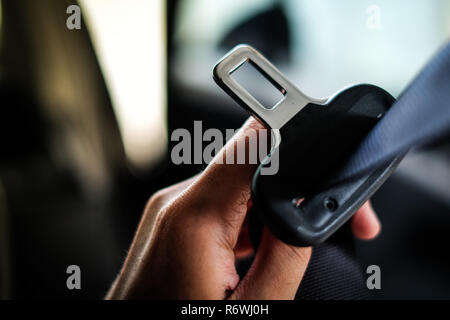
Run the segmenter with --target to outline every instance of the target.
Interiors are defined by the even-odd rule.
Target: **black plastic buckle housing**
[[[377,122],[396,100],[381,88],[371,85],[359,85],[348,88],[327,99],[314,99],[304,94],[288,80],[266,59],[258,52],[249,46],[241,45],[229,52],[214,68],[214,78],[218,85],[223,89],[236,101],[270,129],[275,137],[274,148],[268,158],[259,167],[253,179],[252,194],[254,206],[250,215],[250,231],[255,246],[259,243],[262,222],[280,239],[289,244],[297,246],[307,246],[316,245],[324,241],[343,225],[372,195],[390,175],[403,157],[403,155],[398,156],[380,167],[343,181],[338,179],[340,170],[355,150]],[[246,61],[251,62],[268,80],[283,92],[284,97],[273,109],[267,109],[241,86],[229,76]],[[279,160],[279,171],[273,175],[261,175],[262,168],[276,156]]]

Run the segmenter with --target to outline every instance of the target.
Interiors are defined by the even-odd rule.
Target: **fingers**
[[[145,211],[148,215],[153,215],[158,212],[159,212],[161,208],[169,203],[177,197],[185,190],[196,180],[198,176],[197,175],[173,185],[160,190],[153,195],[152,196],[147,203]]]
[[[311,248],[294,247],[286,244],[278,239],[266,228],[264,231],[261,243],[256,254],[255,259],[250,269],[238,286],[231,298],[234,299],[293,299],[299,286],[307,267],[311,254]]]
[[[352,231],[354,235],[358,238],[362,240],[369,240],[374,238],[380,233],[381,229],[381,225],[369,201],[367,201],[355,214],[352,219],[351,224]]]
[[[146,206],[144,213],[144,217],[141,221],[136,232],[132,247],[130,248],[144,246],[147,241],[148,237],[151,232],[153,228],[159,212],[160,212],[161,208],[168,204],[174,199],[190,185],[197,177],[195,176],[193,177],[181,182],[161,190],[156,193],[151,197]]]
[[[258,131],[265,127],[253,118],[249,118],[237,133],[227,143],[224,147],[203,172],[200,178],[205,188],[215,188],[210,190],[219,191],[224,190],[228,191],[234,187],[244,186],[248,187],[254,172],[257,167],[257,161],[249,161],[249,154],[258,155],[254,145],[258,146]]]
[[[248,224],[247,219],[245,219],[240,232],[239,235],[237,242],[234,248],[235,257],[238,259],[242,259],[248,257],[255,252],[254,251],[253,245],[251,241]]]
[[[194,206],[201,207],[203,212],[207,212],[211,214],[215,213],[222,223],[227,229],[227,235],[231,240],[230,245],[234,246],[236,242],[247,211],[247,206],[251,196],[251,181],[258,164],[256,163],[249,163],[248,158],[249,153],[256,153],[256,158],[258,158],[258,151],[250,144],[255,142],[258,147],[258,134],[259,130],[265,127],[251,117],[235,135],[224,147],[197,179],[189,188],[190,200],[197,203]],[[238,164],[237,157],[240,152],[244,152],[245,160]]]
[[[311,248],[303,248],[290,246],[282,242],[270,233],[267,227],[264,231],[262,240],[257,252],[252,266],[231,297],[234,299],[293,299],[299,286],[307,267],[311,254]],[[381,229],[380,223],[369,201],[360,208],[354,216],[351,223],[353,233],[357,237],[363,240],[368,240],[377,236]]]

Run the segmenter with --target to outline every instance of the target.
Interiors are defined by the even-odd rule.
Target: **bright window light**
[[[127,159],[135,169],[148,169],[165,155],[167,147],[166,104],[166,53],[165,0],[144,1],[140,0],[79,0],[80,4],[83,10],[84,18],[88,26],[96,53],[110,94],[124,144]]]

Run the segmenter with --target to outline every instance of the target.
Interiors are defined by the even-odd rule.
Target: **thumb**
[[[199,202],[202,207],[211,210],[203,210],[218,217],[223,226],[232,228],[227,232],[236,240],[246,215],[248,205],[251,195],[251,181],[258,164],[260,131],[266,128],[253,118],[250,118],[217,155],[204,171],[199,176],[190,189],[193,200]],[[246,158],[239,161],[238,157],[243,155]],[[250,161],[249,157],[256,158],[256,161]]]
[[[277,239],[266,227],[261,242],[252,265],[248,272],[241,281],[231,297],[231,299],[249,299],[253,300],[266,299],[293,299],[296,293],[307,267],[312,251],[311,247],[296,247],[288,245]]]

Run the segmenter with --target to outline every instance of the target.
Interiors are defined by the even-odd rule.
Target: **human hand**
[[[107,295],[108,299],[148,298],[167,299],[293,299],[308,264],[311,254],[311,248],[289,246],[282,242],[265,229],[252,266],[241,280],[236,271],[235,264],[237,259],[253,252],[245,226],[245,219],[251,204],[251,180],[257,166],[248,164],[219,164],[217,159],[236,146],[237,141],[245,140],[247,130],[258,130],[264,127],[255,120],[250,119],[202,173],[188,180],[159,191],[149,200],[124,265],[118,277]],[[380,224],[368,202],[353,216],[351,224],[354,235],[361,239],[372,239],[380,232]]]

